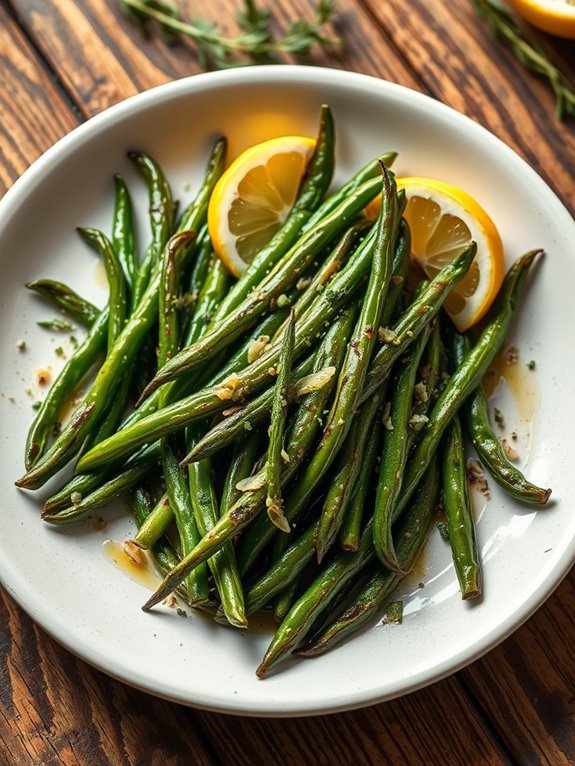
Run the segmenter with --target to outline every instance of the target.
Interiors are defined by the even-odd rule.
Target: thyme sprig
[[[195,18],[188,21],[183,20],[177,7],[164,0],[119,0],[123,9],[140,27],[144,33],[148,34],[148,23],[153,20],[157,23],[165,41],[170,44],[177,43],[182,36],[190,38],[195,44],[201,65],[205,68],[226,68],[255,63],[276,63],[278,53],[290,53],[297,56],[310,52],[314,46],[333,46],[342,44],[339,39],[327,36],[322,30],[335,13],[335,0],[318,0],[312,20],[295,20],[282,36],[273,39],[270,23],[270,12],[257,6],[254,0],[244,0],[243,9],[236,16],[243,32],[234,37],[224,37],[215,24],[204,19]]]
[[[556,101],[555,108],[555,113],[558,119],[562,120],[566,118],[575,116],[575,90],[567,78],[549,59],[546,54],[541,48],[526,41],[511,12],[500,0],[471,0],[478,13],[489,22],[492,33],[495,37],[504,40],[520,63],[530,70],[547,78],[554,92]]]

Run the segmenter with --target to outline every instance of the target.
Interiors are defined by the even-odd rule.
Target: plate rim
[[[331,714],[359,708],[395,698],[423,688],[452,674],[484,655],[507,638],[530,618],[560,584],[571,568],[575,554],[574,536],[556,558],[551,567],[552,579],[546,572],[539,577],[530,597],[478,645],[463,650],[433,668],[433,673],[426,669],[413,676],[408,684],[374,696],[372,688],[364,693],[356,689],[340,696],[333,704],[288,704],[270,709],[270,703],[265,701],[265,707],[242,700],[226,699],[225,704],[220,696],[207,694],[195,700],[168,687],[146,682],[146,677],[139,673],[122,673],[112,658],[96,651],[87,643],[81,647],[74,646],[72,631],[35,603],[33,590],[25,592],[14,588],[13,568],[0,559],[0,581],[10,595],[44,631],[73,654],[104,673],[132,687],[163,699],[209,711],[239,715],[276,718]],[[514,150],[492,132],[465,115],[425,94],[402,85],[368,75],[330,68],[293,65],[270,65],[197,74],[150,88],[121,101],[87,120],[62,137],[31,164],[0,200],[0,237],[3,230],[2,217],[27,196],[58,161],[70,145],[79,145],[127,114],[159,106],[183,95],[209,89],[220,84],[224,87],[237,82],[281,83],[303,81],[324,82],[338,87],[349,86],[379,92],[382,97],[389,94],[444,115],[449,119],[478,133],[517,163],[545,190],[546,204],[554,209],[557,215],[570,219],[575,233],[575,225],[570,212],[544,179]]]

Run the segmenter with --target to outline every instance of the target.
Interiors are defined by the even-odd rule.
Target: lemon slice
[[[312,138],[300,136],[287,136],[269,140],[251,147],[238,156],[220,178],[213,192],[208,209],[208,227],[214,250],[231,273],[238,277],[243,273],[256,254],[266,245],[283,224],[294,203],[308,163],[316,143]]]
[[[551,34],[570,39],[575,39],[575,0],[510,0],[510,5],[532,25]]]
[[[492,220],[483,208],[466,192],[449,184],[434,179],[405,177],[397,179],[398,189],[405,189],[407,200],[404,216],[410,227],[412,238],[412,257],[420,264],[427,276],[432,277],[473,240],[477,245],[477,253],[469,271],[463,279],[451,292],[443,304],[457,328],[462,332],[481,319],[490,307],[500,287],[504,273],[504,256],[501,238]],[[365,208],[366,215],[374,219],[379,212],[381,198],[377,198]]]

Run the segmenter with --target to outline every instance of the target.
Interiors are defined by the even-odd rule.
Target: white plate
[[[554,589],[571,566],[575,549],[575,520],[570,501],[575,489],[572,468],[574,363],[565,329],[574,324],[573,300],[575,224],[553,192],[513,151],[472,121],[419,93],[365,76],[318,68],[262,67],[197,76],[151,90],[106,111],[71,133],[36,162],[0,203],[1,313],[1,424],[0,573],[5,587],[41,626],[73,652],[114,677],[165,698],[213,710],[271,716],[332,712],[373,703],[414,690],[455,671],[493,647],[521,624]],[[97,531],[92,523],[68,530],[53,529],[39,521],[39,495],[16,491],[12,482],[23,473],[22,455],[26,431],[33,414],[26,388],[33,386],[36,367],[58,362],[53,350],[60,341],[34,324],[52,312],[23,288],[25,282],[40,277],[62,278],[101,304],[105,299],[94,256],[79,241],[74,227],[85,224],[109,229],[112,207],[112,174],[121,171],[135,191],[137,210],[146,205],[144,191],[124,153],[130,148],[143,148],[163,163],[177,196],[187,200],[202,172],[213,135],[222,132],[230,137],[232,155],[251,143],[286,133],[315,134],[319,105],[329,102],[337,119],[337,181],[341,181],[368,159],[390,148],[400,152],[396,168],[400,174],[439,177],[465,188],[489,210],[501,232],[509,261],[537,245],[549,253],[540,266],[514,335],[522,366],[533,357],[538,365],[530,379],[539,395],[527,468],[530,478],[554,489],[553,504],[539,513],[519,506],[495,490],[477,528],[485,565],[485,597],[479,604],[464,604],[459,599],[447,548],[435,535],[417,573],[403,590],[407,607],[402,627],[376,625],[321,659],[292,662],[263,682],[253,674],[270,636],[233,632],[196,617],[183,619],[163,606],[147,616],[139,610],[147,591],[115,569],[103,555],[100,546],[107,537],[123,540],[134,528],[119,510],[107,513],[108,529]],[[515,419],[523,458],[528,452],[528,425]],[[15,348],[21,338],[28,344],[24,353]]]

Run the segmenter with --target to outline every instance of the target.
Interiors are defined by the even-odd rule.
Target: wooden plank
[[[90,116],[132,94],[176,78],[198,73],[201,69],[191,45],[185,44],[169,49],[155,33],[148,41],[142,38],[136,26],[120,12],[117,1],[85,0],[71,4],[66,0],[13,0],[19,14],[45,56],[58,71],[68,89],[86,116]],[[416,88],[417,81],[392,48],[374,28],[368,15],[358,9],[354,0],[340,0],[338,20],[332,34],[344,33],[347,45],[340,51],[317,51],[308,59],[309,63],[352,69],[388,78]],[[234,0],[220,3],[202,5],[202,16],[218,23],[227,34],[235,34],[240,30],[234,20],[239,3]],[[278,2],[273,5],[275,27],[285,29],[297,18],[310,15],[310,0],[297,0],[293,2]],[[178,4],[188,18],[198,14],[198,3],[189,1]]]
[[[452,678],[404,698],[350,713],[277,721],[269,719],[243,719],[199,712],[199,716],[222,760],[241,766],[257,764],[280,763],[284,766],[331,766],[335,763],[339,766],[404,766],[408,764],[455,766],[467,763],[476,766],[493,766],[510,763]],[[220,737],[223,730],[228,734],[226,738]]]
[[[0,646],[3,652],[0,667],[0,762],[14,766],[77,766],[113,764],[167,766],[209,766],[217,762],[197,734],[193,716],[184,708],[159,700],[111,679],[77,659],[38,629],[10,598],[0,592]]]
[[[0,5],[0,70],[2,74],[2,87],[0,91],[0,175],[0,196],[11,184],[42,152],[77,125],[78,120],[70,109],[63,96],[33,53],[16,24]]]
[[[549,88],[540,78],[526,72],[501,45],[490,36],[487,25],[480,20],[467,0],[447,4],[437,0],[427,2],[382,4],[372,0],[361,0],[383,32],[407,60],[425,84],[437,98],[481,123],[518,151],[559,195],[571,211],[575,211],[575,134],[570,123],[560,124],[554,117],[554,100]],[[444,55],[433,55],[433,51],[444,51]]]
[[[492,723],[519,763],[561,766],[569,766],[575,762],[575,664],[573,654],[573,640],[575,636],[575,570],[565,580],[551,599],[510,639],[460,674],[467,689],[471,690],[474,699]]]

